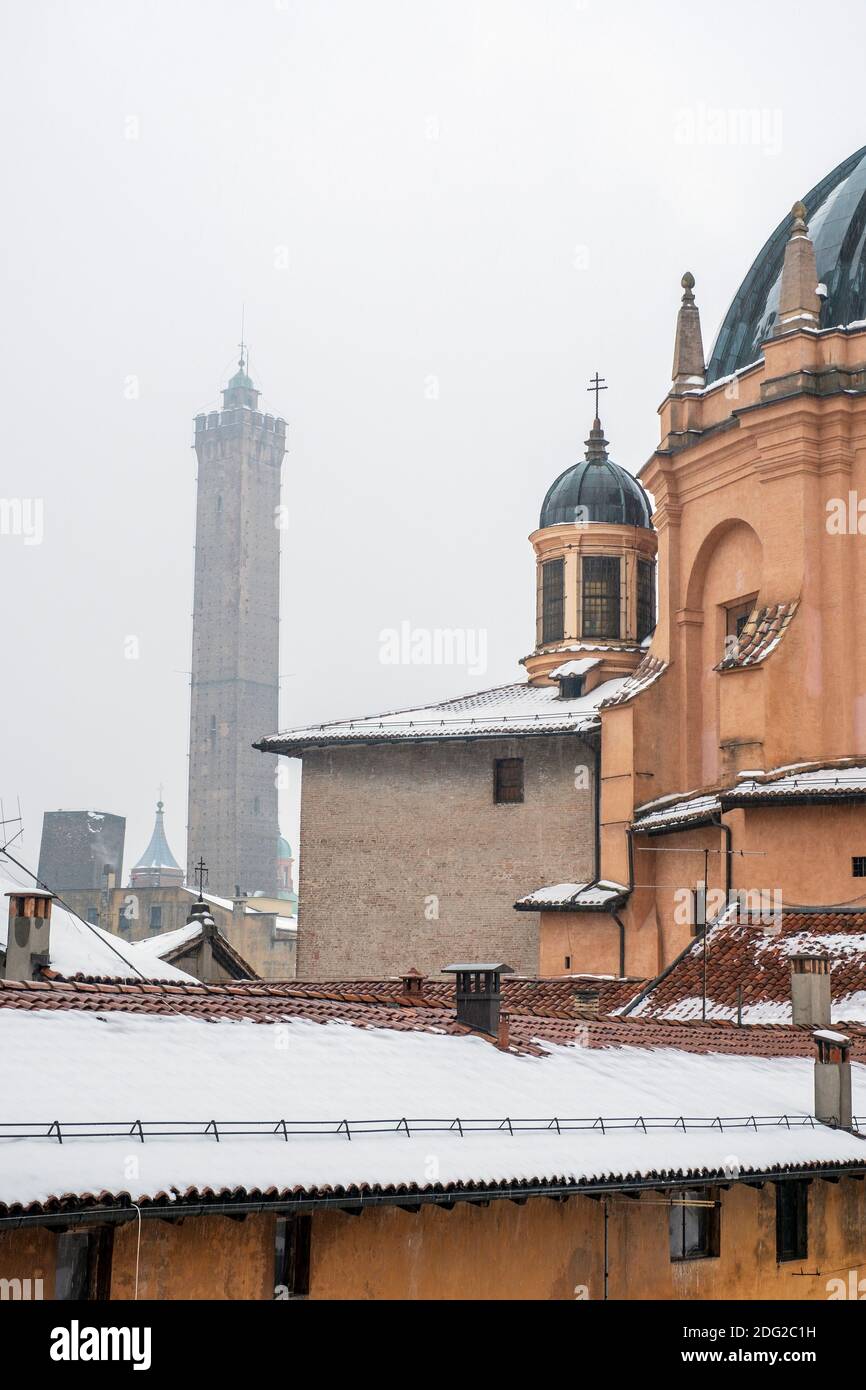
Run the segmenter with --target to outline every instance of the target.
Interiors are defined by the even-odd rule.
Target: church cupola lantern
[[[595,395],[595,413],[582,460],[566,469],[550,486],[542,504],[539,528],[529,537],[536,553],[537,593],[536,650],[522,661],[532,682],[546,684],[559,679],[563,696],[574,699],[578,692],[573,669],[559,675],[568,658],[592,657],[591,665],[580,671],[580,694],[589,694],[596,685],[634,671],[642,654],[642,645],[655,627],[657,537],[652,525],[652,502],[637,479],[611,459],[599,412],[599,393],[608,388],[597,372],[588,389]]]

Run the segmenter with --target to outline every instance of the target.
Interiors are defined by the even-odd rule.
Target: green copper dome
[[[540,528],[561,524],[604,523],[618,525],[630,525],[652,529],[650,504],[647,494],[635,477],[608,457],[606,440],[597,418],[586,444],[586,457],[563,472],[553,483],[545,496],[540,515]]]
[[[810,234],[815,247],[818,280],[827,287],[819,325],[822,329],[866,320],[866,259],[863,252],[866,241],[866,147],[862,148],[836,167],[804,197]],[[712,382],[742,369],[761,357],[761,345],[769,336],[777,316],[784,255],[792,222],[788,212],[762,249],[737,292],[720,329],[708,363],[707,382]]]

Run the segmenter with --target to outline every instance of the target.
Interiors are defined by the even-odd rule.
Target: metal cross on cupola
[[[589,392],[594,392],[595,396],[595,419],[599,420],[599,393],[604,390],[608,389],[604,379],[596,372],[595,376],[591,380],[590,386],[587,388]]]
[[[203,900],[203,889],[208,877],[208,871],[204,860],[201,858],[195,866],[195,877],[198,885],[199,893],[199,900]]]

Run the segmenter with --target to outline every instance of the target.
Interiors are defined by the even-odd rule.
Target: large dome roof
[[[804,197],[810,234],[815,246],[819,282],[825,283],[828,292],[821,312],[821,328],[866,320],[866,263],[863,246],[866,239],[866,146],[841,163]],[[777,315],[785,247],[790,234],[791,214],[787,213],[754,262],[730,306],[713,348],[707,371],[708,383],[730,374],[754,362],[761,354],[761,344],[767,339]]]
[[[587,444],[587,457],[564,471],[553,483],[545,496],[540,515],[540,528],[566,523],[599,522],[620,525],[632,525],[652,529],[650,503],[645,491],[637,479],[607,456],[607,442],[596,419]]]

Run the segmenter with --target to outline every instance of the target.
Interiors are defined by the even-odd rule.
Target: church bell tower
[[[249,375],[243,346],[237,371],[223,391],[223,409],[195,417],[195,447],[198,464],[189,765],[188,882],[193,882],[192,865],[202,856],[209,867],[208,889],[219,896],[276,892],[279,835],[275,759],[252,749],[253,741],[277,727],[279,683],[280,479],[286,443],[286,421],[259,411],[259,394]]]

